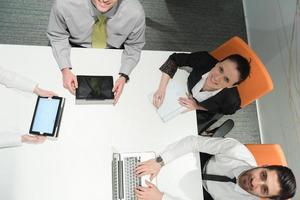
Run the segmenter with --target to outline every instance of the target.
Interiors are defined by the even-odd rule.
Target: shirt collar
[[[207,73],[203,74],[201,79],[206,79],[208,77],[209,73],[208,71]]]
[[[93,16],[97,16],[96,17],[103,15],[107,17],[108,18],[112,18],[115,14],[116,13],[121,0],[118,0],[116,4],[108,11],[104,13],[101,13],[95,6],[92,1],[93,0],[90,0],[90,4],[92,9],[92,12]]]

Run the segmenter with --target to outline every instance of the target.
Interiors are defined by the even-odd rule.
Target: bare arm
[[[162,72],[162,74],[160,82],[159,87],[155,93],[154,92],[153,101],[153,105],[157,108],[159,108],[163,102],[165,95],[166,90],[168,83],[171,78],[169,75],[164,72]]]

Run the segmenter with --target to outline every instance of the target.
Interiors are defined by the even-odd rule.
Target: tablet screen
[[[39,100],[38,104],[36,108],[35,116],[33,122],[32,128],[31,130],[35,132],[46,133],[53,133],[55,127],[55,123],[60,104],[60,99],[43,98],[39,98]]]
[[[76,91],[76,98],[79,99],[100,100],[109,99],[113,99],[114,95],[112,91],[113,87],[113,77],[111,76],[77,76],[78,83],[78,87]]]

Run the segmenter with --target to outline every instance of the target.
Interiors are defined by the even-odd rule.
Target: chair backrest
[[[287,162],[284,154],[280,145],[276,144],[246,144],[246,146],[254,156],[258,166],[269,165],[278,165],[287,166]],[[261,198],[261,200],[265,200],[267,199]]]
[[[235,36],[211,52],[211,53],[216,59],[221,60],[228,56],[232,54],[239,54],[243,56],[250,61],[250,76],[243,82],[238,86],[238,90],[240,95],[241,101],[241,108],[242,108],[269,92],[273,89],[273,83],[271,78],[269,74],[264,65],[255,53],[243,40],[236,36]]]
[[[284,154],[280,145],[276,144],[246,144],[246,146],[254,156],[258,165],[258,166],[267,165],[280,165],[287,166],[287,162]]]

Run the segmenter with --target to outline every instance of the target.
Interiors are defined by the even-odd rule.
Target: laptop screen
[[[42,98],[40,98],[36,110],[34,120],[33,119],[32,131],[37,132],[47,133],[51,133],[54,131],[56,118],[57,116],[57,112],[59,111],[60,99]]]

